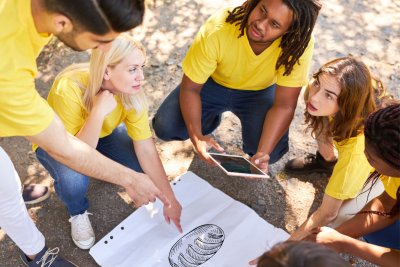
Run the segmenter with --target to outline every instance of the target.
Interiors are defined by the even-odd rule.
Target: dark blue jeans
[[[204,85],[201,91],[202,113],[202,131],[203,135],[207,135],[213,132],[219,125],[221,121],[221,116],[223,112],[230,111],[240,119],[242,127],[243,151],[251,156],[257,152],[259,141],[262,133],[264,120],[267,113],[273,104],[275,95],[275,84],[261,91],[251,91],[231,89],[218,84],[210,78]],[[180,84],[164,101],[161,105],[152,121],[153,127],[157,136],[161,139],[166,141],[177,140],[185,140],[189,138],[187,129],[182,116],[179,101]],[[270,155],[270,163],[273,163],[280,159],[288,150],[288,132],[286,132]],[[273,124],[267,127],[274,127]]]
[[[400,249],[400,220],[398,220],[391,225],[381,230],[372,233],[363,237],[367,242],[373,244],[398,250]]]
[[[89,202],[86,196],[87,194],[89,183],[89,177],[79,173],[62,164],[55,160],[42,149],[38,148],[36,152],[37,157],[40,162],[48,171],[54,180],[54,185],[57,195],[68,209],[70,216],[73,216],[84,213],[89,207]],[[135,153],[132,140],[127,134],[125,125],[122,124],[114,130],[112,134],[103,138],[100,138],[96,149],[105,156],[129,168],[139,172],[143,172],[141,168]]]

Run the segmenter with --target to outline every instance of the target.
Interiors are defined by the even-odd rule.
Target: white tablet
[[[209,153],[212,159],[225,173],[231,176],[238,176],[258,178],[269,178],[269,176],[263,172],[255,165],[245,158],[241,156],[213,153]]]

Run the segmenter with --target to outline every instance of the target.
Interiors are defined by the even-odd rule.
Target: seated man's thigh
[[[179,103],[180,85],[178,85],[177,88],[172,91],[162,103],[158,109],[152,121],[152,125],[154,130],[157,137],[165,141],[180,140],[185,140],[189,138],[185,123],[183,119]]]
[[[275,92],[275,84],[263,90],[257,91],[249,91],[239,90],[235,96],[234,108],[233,113],[240,119],[242,126],[243,151],[251,156],[256,153],[263,129],[264,125],[265,116],[272,106],[274,102]],[[270,155],[270,163],[273,163],[280,159],[288,150],[288,133],[287,131],[279,141],[275,148]],[[270,125],[271,128],[276,126]]]

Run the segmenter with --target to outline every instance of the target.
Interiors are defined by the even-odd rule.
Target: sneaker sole
[[[81,244],[77,241],[76,241],[72,238],[73,241],[76,246],[81,249],[86,250],[90,249],[94,244],[95,243],[95,239],[93,239],[93,242],[88,245],[85,245],[87,246]]]
[[[39,203],[49,198],[50,194],[50,190],[48,190],[46,194],[41,197],[34,200],[28,201],[24,201],[24,203],[30,205]]]

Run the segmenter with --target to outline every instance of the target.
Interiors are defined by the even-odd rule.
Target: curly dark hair
[[[381,109],[371,114],[365,121],[365,125],[364,130],[366,146],[371,145],[375,148],[375,152],[378,153],[378,156],[395,169],[400,169],[400,101],[396,100],[392,100],[387,107]],[[362,211],[358,214],[369,213],[377,214],[379,215],[389,217],[393,217],[399,214],[400,210],[400,188],[398,188],[396,194],[396,203],[389,212],[369,211]],[[366,185],[370,182],[374,185],[383,174],[374,171],[368,178],[365,184]]]
[[[270,250],[264,253],[258,260],[257,267],[306,267],[310,266],[315,267],[323,267],[327,266],[332,267],[350,267],[351,265],[340,257],[335,251],[317,243],[305,241],[285,241],[287,242],[279,243]]]
[[[282,37],[280,45],[282,51],[277,61],[275,68],[277,69],[281,66],[285,67],[284,75],[290,75],[294,65],[297,63],[307,47],[312,35],[312,34],[321,6],[320,0],[282,0],[284,4],[288,6],[293,12],[293,21],[287,32]],[[236,7],[231,11],[230,10],[226,21],[228,23],[238,25],[241,32],[238,37],[243,37],[250,14],[261,0],[248,0],[240,6]]]

